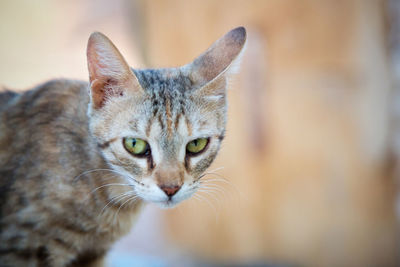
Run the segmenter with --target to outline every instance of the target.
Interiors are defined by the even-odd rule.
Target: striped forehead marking
[[[192,128],[192,125],[188,117],[186,116],[185,115],[185,120],[187,128],[188,134],[188,136],[192,136],[192,130],[193,132]]]
[[[166,119],[167,123],[167,134],[170,139],[172,136],[172,120],[171,107],[171,103],[170,99],[168,95],[166,95],[165,100]]]
[[[163,111],[165,110],[156,108],[152,115],[148,120],[145,130],[146,136],[150,137],[151,133],[152,126],[154,123],[158,123],[162,131],[165,132],[168,139],[171,139],[176,132],[179,131],[179,127],[181,123],[184,123],[187,129],[188,136],[191,136],[193,132],[193,128],[192,124],[190,120],[186,114],[184,106],[181,106],[180,109],[175,109],[173,113],[173,107],[170,101],[167,100],[165,104],[166,108],[164,113]]]
[[[153,112],[152,118],[150,118],[146,128],[146,135],[149,136],[151,131],[151,125],[157,121],[163,131],[169,139],[173,137],[173,133],[178,130],[181,119],[184,117],[183,121],[186,125],[188,134],[192,136],[193,128],[192,124],[185,111],[186,99],[188,97],[188,93],[195,89],[195,87],[190,78],[182,74],[179,69],[157,69],[137,70],[133,69],[134,74],[135,74],[144,90],[146,91],[152,100]]]

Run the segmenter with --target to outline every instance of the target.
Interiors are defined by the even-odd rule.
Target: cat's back
[[[82,205],[77,199],[83,199],[91,189],[87,189],[86,180],[82,179],[78,190],[72,186],[71,181],[78,174],[92,166],[101,166],[101,157],[97,155],[96,145],[89,136],[87,110],[89,99],[87,89],[87,83],[79,81],[63,80],[53,80],[21,93],[6,91],[0,94],[0,126],[0,267],[6,262],[12,262],[11,266],[26,266],[26,262],[36,262],[39,266],[49,260],[49,255],[61,249],[49,241],[60,237],[56,233],[62,232],[69,242],[64,246],[73,247],[80,242],[79,235],[74,235],[89,224],[79,224],[80,220],[74,220],[83,213],[78,207]],[[67,256],[60,258],[65,261],[69,257],[78,257],[70,248]],[[62,264],[53,264],[57,266]]]
[[[9,103],[19,95],[17,92],[10,90],[4,87],[0,86],[0,112],[7,107]]]
[[[0,200],[5,200],[10,188],[19,180],[34,176],[38,179],[43,176],[38,174],[48,167],[59,152],[56,145],[64,135],[67,140],[73,134],[80,140],[87,132],[87,125],[86,113],[88,100],[85,82],[66,80],[52,80],[27,91],[19,93],[8,90],[0,91]],[[0,218],[2,206],[0,201]]]
[[[20,160],[22,151],[25,155],[32,151],[28,148],[35,147],[38,143],[43,146],[61,131],[61,129],[78,129],[86,130],[87,115],[86,114],[88,102],[87,89],[87,83],[81,81],[65,80],[60,79],[46,82],[24,92],[16,92],[9,90],[0,91],[0,166],[4,169],[7,159],[13,156],[17,156]]]
[[[86,124],[86,113],[88,101],[87,90],[87,83],[79,81],[67,80],[52,80],[39,85],[32,89],[22,92],[15,92],[7,89],[0,92],[0,170],[4,170],[9,159],[14,158],[21,160],[24,155],[29,156],[29,153],[36,153],[32,149],[40,143],[42,147],[46,147],[46,142],[50,142],[52,138],[58,134],[61,128],[72,129],[74,128],[73,122],[78,122],[78,131],[81,127],[84,131],[86,128],[81,126]]]
[[[80,117],[82,121],[85,119],[88,100],[86,91],[87,85],[85,82],[69,80],[52,80],[39,85],[32,89],[22,92],[17,92],[0,88],[0,165],[4,160],[5,154],[11,154],[14,142],[19,140],[32,138],[32,133],[39,133],[44,131],[58,120],[69,116],[74,117]]]
[[[0,151],[4,150],[1,146],[1,141],[9,131],[21,133],[25,130],[30,132],[41,129],[44,124],[51,124],[60,117],[71,115],[85,117],[88,100],[86,91],[87,83],[81,81],[67,80],[52,80],[39,85],[32,89],[22,92],[17,92],[0,88]]]
[[[69,80],[65,79],[59,79],[57,80],[50,80],[31,89],[20,92],[8,89],[4,87],[0,86],[0,113],[14,113],[18,110],[20,116],[29,115],[29,112],[38,108],[50,107],[55,105],[61,109],[70,106],[78,107],[82,101],[86,102],[88,101],[87,92],[87,83],[82,81]]]

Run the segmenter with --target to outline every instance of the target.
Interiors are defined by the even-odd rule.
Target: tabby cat
[[[194,194],[201,184],[202,174],[215,158],[224,137],[226,117],[226,91],[227,81],[243,49],[247,33],[242,26],[229,32],[191,63],[177,68],[139,70],[130,68],[118,50],[106,36],[97,32],[91,35],[88,42],[87,55],[90,83],[68,80],[52,80],[22,94],[5,90],[0,95],[0,266],[101,266],[106,252],[114,242],[129,231],[133,222],[144,202],[151,202],[166,208],[172,207]]]

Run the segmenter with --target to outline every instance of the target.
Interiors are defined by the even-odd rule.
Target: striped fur
[[[50,81],[22,94],[7,91],[0,94],[0,266],[101,266],[106,252],[115,241],[129,231],[132,223],[144,202],[152,202],[164,207],[172,207],[191,196],[197,189],[201,175],[214,159],[218,151],[225,132],[227,67],[236,58],[244,44],[245,33],[243,28],[239,28],[222,38],[235,39],[231,59],[219,59],[212,47],[206,58],[214,57],[214,64],[222,63],[214,68],[218,72],[212,73],[202,70],[201,55],[194,64],[178,68],[147,70],[130,69],[114,45],[104,36],[98,33],[91,36],[88,47],[88,58],[90,83],[67,80]],[[142,138],[150,144],[151,152],[149,156],[137,157],[130,154],[124,149],[122,140],[127,137]],[[205,152],[193,157],[186,154],[186,143],[200,137],[210,138]],[[162,186],[179,186],[179,190],[174,196],[168,196]],[[207,73],[206,79],[200,77],[197,73]],[[203,66],[210,66],[209,62]]]

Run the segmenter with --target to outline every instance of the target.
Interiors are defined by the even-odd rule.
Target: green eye
[[[200,138],[193,140],[187,144],[186,148],[187,152],[188,152],[192,154],[196,154],[202,152],[206,147],[208,143],[208,138]]]
[[[148,153],[150,151],[148,143],[141,139],[128,137],[123,139],[123,143],[126,150],[131,153],[135,155],[144,155]]]

